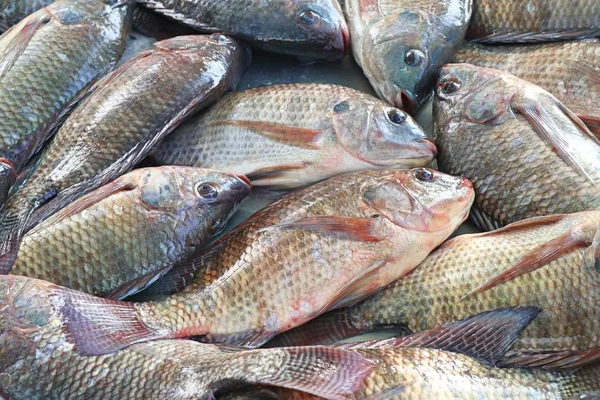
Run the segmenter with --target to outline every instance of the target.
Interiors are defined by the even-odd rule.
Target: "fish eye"
[[[407,65],[415,67],[420,65],[424,62],[425,57],[424,53],[420,50],[416,49],[409,49],[405,54],[404,60]]]
[[[305,10],[301,12],[298,16],[300,21],[301,22],[308,25],[312,25],[317,23],[318,21],[322,19],[321,15],[319,15],[316,11],[312,10],[308,9],[310,10]]]
[[[210,182],[204,182],[196,185],[196,191],[198,195],[206,199],[215,199],[218,195],[218,185],[214,183]]]
[[[440,83],[440,87],[441,93],[448,95],[457,92],[460,88],[461,86],[459,81],[455,79],[451,79]]]
[[[393,123],[397,125],[399,125],[406,121],[407,117],[406,113],[403,112],[397,109],[392,109],[388,111],[387,116],[389,120]]]
[[[431,170],[423,168],[419,168],[421,169],[416,169],[414,172],[414,176],[419,180],[424,182],[428,182],[433,180],[434,176],[434,174]]]
[[[346,101],[342,101],[344,102],[339,103],[334,106],[333,111],[336,113],[343,113],[348,111],[350,107],[349,103]]]

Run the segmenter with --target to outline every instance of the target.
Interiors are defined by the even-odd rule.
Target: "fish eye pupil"
[[[442,84],[442,89],[441,89],[444,94],[451,94],[457,92],[460,88],[460,83],[456,81],[452,80],[446,82]]]
[[[319,14],[316,12],[312,10],[303,10],[299,15],[301,21],[306,24],[310,25],[314,24],[321,18]]]
[[[209,199],[213,199],[217,197],[218,191],[215,185],[211,183],[201,183],[197,185],[196,190],[198,194],[199,195],[204,198]]]
[[[421,65],[424,59],[424,53],[419,50],[413,49],[406,51],[404,60],[407,65],[412,66],[416,66]]]
[[[405,113],[399,110],[395,109],[388,111],[388,117],[391,122],[398,125],[402,124],[406,119],[407,117]]]
[[[422,181],[427,182],[431,181],[434,177],[434,176],[433,172],[427,169],[418,169],[415,174],[415,176],[418,180]]]

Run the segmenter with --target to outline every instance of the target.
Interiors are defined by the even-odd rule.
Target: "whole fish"
[[[600,135],[600,112],[597,106],[600,100],[600,39],[589,39],[588,40],[547,43],[539,45],[499,45],[489,46],[477,44],[466,44],[461,47],[453,59],[457,62],[466,63],[502,70],[539,86],[547,90],[570,108],[596,135]]]
[[[77,100],[89,87],[91,83],[113,68],[123,53],[130,28],[132,7],[124,2],[91,0],[60,0],[34,13],[0,36],[0,156],[9,160],[19,173],[24,165],[51,135],[55,128],[70,111]]]
[[[23,186],[7,200],[0,216],[0,270],[8,273],[16,257],[21,235],[34,225],[88,192],[112,180],[130,169],[187,116],[211,103],[238,81],[246,62],[245,48],[224,35],[198,36],[179,37],[156,43],[153,49],[139,54],[99,82],[94,92],[77,107],[57,133],[52,142],[44,151],[34,171]]]
[[[147,36],[155,38],[159,40],[163,40],[177,36],[198,34],[198,31],[185,25],[179,23],[145,7],[139,5],[135,7],[133,17],[133,26],[135,30]]]
[[[451,234],[466,217],[474,196],[470,181],[426,169],[365,171],[339,176],[292,193],[256,214],[214,245],[212,249],[200,253],[176,267],[155,284],[167,291],[188,285],[181,291],[163,300],[141,303],[115,302],[82,294],[65,303],[62,313],[66,316],[72,341],[84,354],[102,354],[112,352],[136,342],[167,338],[201,336],[210,341],[250,347],[260,346],[277,334],[302,324],[328,310],[352,304],[368,296],[411,270]]]
[[[78,353],[70,343],[64,329],[65,320],[59,311],[62,303],[70,301],[70,294],[75,292],[44,281],[12,276],[1,276],[0,284],[0,393],[13,400],[52,399],[170,399],[185,400],[214,398],[212,393],[247,385],[264,384],[301,390],[330,399],[344,399],[356,390],[372,369],[372,362],[349,350],[320,347],[244,350],[183,340],[160,341],[135,345],[114,354],[101,356],[85,356]]]
[[[375,368],[365,380],[361,389],[348,398],[357,399],[497,399],[570,399],[591,397],[574,397],[581,395],[600,395],[600,364],[575,371],[550,371],[495,368],[494,364],[506,351],[523,330],[536,316],[540,310],[533,307],[500,309],[472,316],[460,321],[405,337],[355,344],[335,345],[336,348],[350,349],[375,362]],[[317,399],[313,395],[281,388],[252,388],[236,391],[219,399]]]
[[[203,32],[221,32],[241,40],[259,49],[295,56],[306,61],[341,59],[349,50],[349,37],[348,28],[340,6],[336,0],[274,0],[264,1],[230,0],[225,2],[218,0],[138,0],[139,3],[163,15]]]
[[[223,227],[240,202],[249,194],[250,188],[245,177],[238,177],[215,171],[186,167],[155,167],[135,170],[77,200],[30,231],[24,238],[16,261],[11,273],[50,281],[62,286],[112,298],[123,298],[142,289],[167,271],[174,264],[190,254]]]
[[[438,162],[440,169],[450,174],[463,175],[472,180],[477,194],[471,218],[483,229],[489,230],[530,217],[598,209],[600,205],[600,143],[579,119],[552,95],[539,87],[501,71],[464,64],[450,64],[442,69],[434,102],[434,126],[439,152]]]
[[[23,19],[33,13],[53,3],[56,0],[0,0],[0,32],[5,31],[22,20]]]
[[[207,111],[183,124],[163,141],[153,156],[162,165],[174,164],[218,169],[247,175],[255,186],[272,186],[292,188],[309,184],[341,173],[364,169],[387,168],[406,168],[423,166],[433,161],[437,152],[436,147],[414,120],[405,113],[371,96],[350,88],[326,84],[291,84],[262,87],[234,93],[225,97]]]
[[[354,56],[379,97],[398,107],[413,113],[430,94],[439,68],[451,60],[456,50],[463,41],[471,14],[471,0],[346,0],[345,9],[351,31],[352,47]]]
[[[591,37],[600,35],[600,3],[594,0],[475,0],[473,4],[473,14],[467,35],[467,39],[485,42],[550,42],[563,39],[571,39]]]
[[[362,332],[389,325],[400,325],[416,332],[432,328],[481,312],[512,306],[534,306],[544,310],[523,333],[504,361],[504,365],[549,366],[567,366],[588,363],[600,357],[600,272],[598,268],[600,255],[600,212],[594,211],[567,215],[540,217],[514,223],[494,232],[458,236],[431,253],[411,274],[397,281],[368,300],[349,308],[326,314],[311,322],[278,338],[278,344],[301,344],[325,343],[356,335]]]

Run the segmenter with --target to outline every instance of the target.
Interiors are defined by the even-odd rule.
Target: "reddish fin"
[[[541,353],[529,353],[525,351],[514,352],[514,354],[508,354],[498,365],[502,367],[516,367],[539,368],[553,369],[558,368],[572,368],[596,362],[600,359],[600,348],[596,347],[582,351],[573,351],[569,350],[563,351],[549,351]]]
[[[256,170],[248,173],[246,175],[252,182],[265,180],[267,181],[283,176],[286,172],[304,169],[311,164],[306,163],[294,165],[293,164],[285,165],[280,165],[262,168]]]
[[[504,308],[475,315],[459,321],[404,337],[356,344],[346,348],[415,347],[430,348],[460,353],[485,361],[493,365],[498,363],[528,325],[537,317],[541,310],[534,307],[517,307],[515,308]]]
[[[589,130],[594,134],[597,139],[600,139],[600,118],[586,115],[577,115],[579,119],[583,121]]]
[[[523,257],[513,266],[509,268],[499,275],[491,279],[481,286],[464,296],[463,299],[473,295],[479,294],[494,287],[502,284],[540,268],[564,254],[577,248],[584,247],[590,245],[589,240],[582,236],[582,233],[579,227],[570,228],[566,233],[547,242],[536,248]]]
[[[6,75],[23,52],[33,37],[41,27],[51,21],[51,16],[45,12],[38,12],[28,17],[26,21],[19,31],[12,31],[18,27],[15,27],[3,35],[5,36],[10,34],[14,35],[9,40],[6,47],[0,54],[0,80]]]
[[[507,232],[513,233],[519,231],[532,229],[540,227],[552,225],[561,222],[568,215],[562,214],[557,214],[555,215],[536,217],[530,218],[512,223],[494,231],[489,233],[485,233],[484,235],[491,235],[509,233]]]
[[[323,132],[322,130],[297,127],[281,124],[262,121],[232,120],[213,121],[210,125],[224,126],[222,125],[233,126],[243,128],[253,131],[259,134],[285,144],[308,149],[320,149],[316,143],[319,137]]]
[[[540,137],[565,163],[573,168],[577,171],[585,178],[595,185],[596,183],[577,159],[577,153],[571,146],[562,133],[556,122],[540,102],[536,99],[530,98],[526,98],[523,104],[514,105],[514,109],[523,115]],[[585,128],[585,135],[592,137],[594,136]],[[552,101],[559,104],[556,99],[552,99]],[[565,109],[561,104],[558,108]]]
[[[165,274],[172,266],[169,266],[158,270],[139,277],[122,285],[116,289],[109,292],[101,293],[99,297],[116,300],[122,300],[143,290]]]
[[[134,190],[137,186],[134,183],[114,181],[84,196],[62,209],[40,224],[34,227],[30,232],[38,231],[38,230],[43,229],[49,225],[55,224],[61,221],[79,213],[85,210],[103,200],[108,198],[113,195],[126,191]]]
[[[287,222],[283,222],[269,227],[263,228],[263,230],[274,229],[303,229],[325,234],[338,235],[346,239],[367,242],[376,242],[384,239],[378,236],[374,229],[376,222],[376,218],[362,218],[334,216],[313,216]]]
[[[105,299],[69,290],[64,297],[65,301],[61,311],[67,326],[69,338],[83,355],[100,355],[115,352],[135,343],[170,337],[169,332],[156,332],[142,321],[136,304]],[[145,314],[146,318],[152,314]]]

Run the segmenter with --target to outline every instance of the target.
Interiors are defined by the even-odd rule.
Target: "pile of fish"
[[[121,0],[0,0],[0,155],[0,399],[333,399],[600,399],[600,140],[600,0],[355,0]],[[434,129],[423,128],[430,109]],[[347,70],[363,71],[346,78]]]

